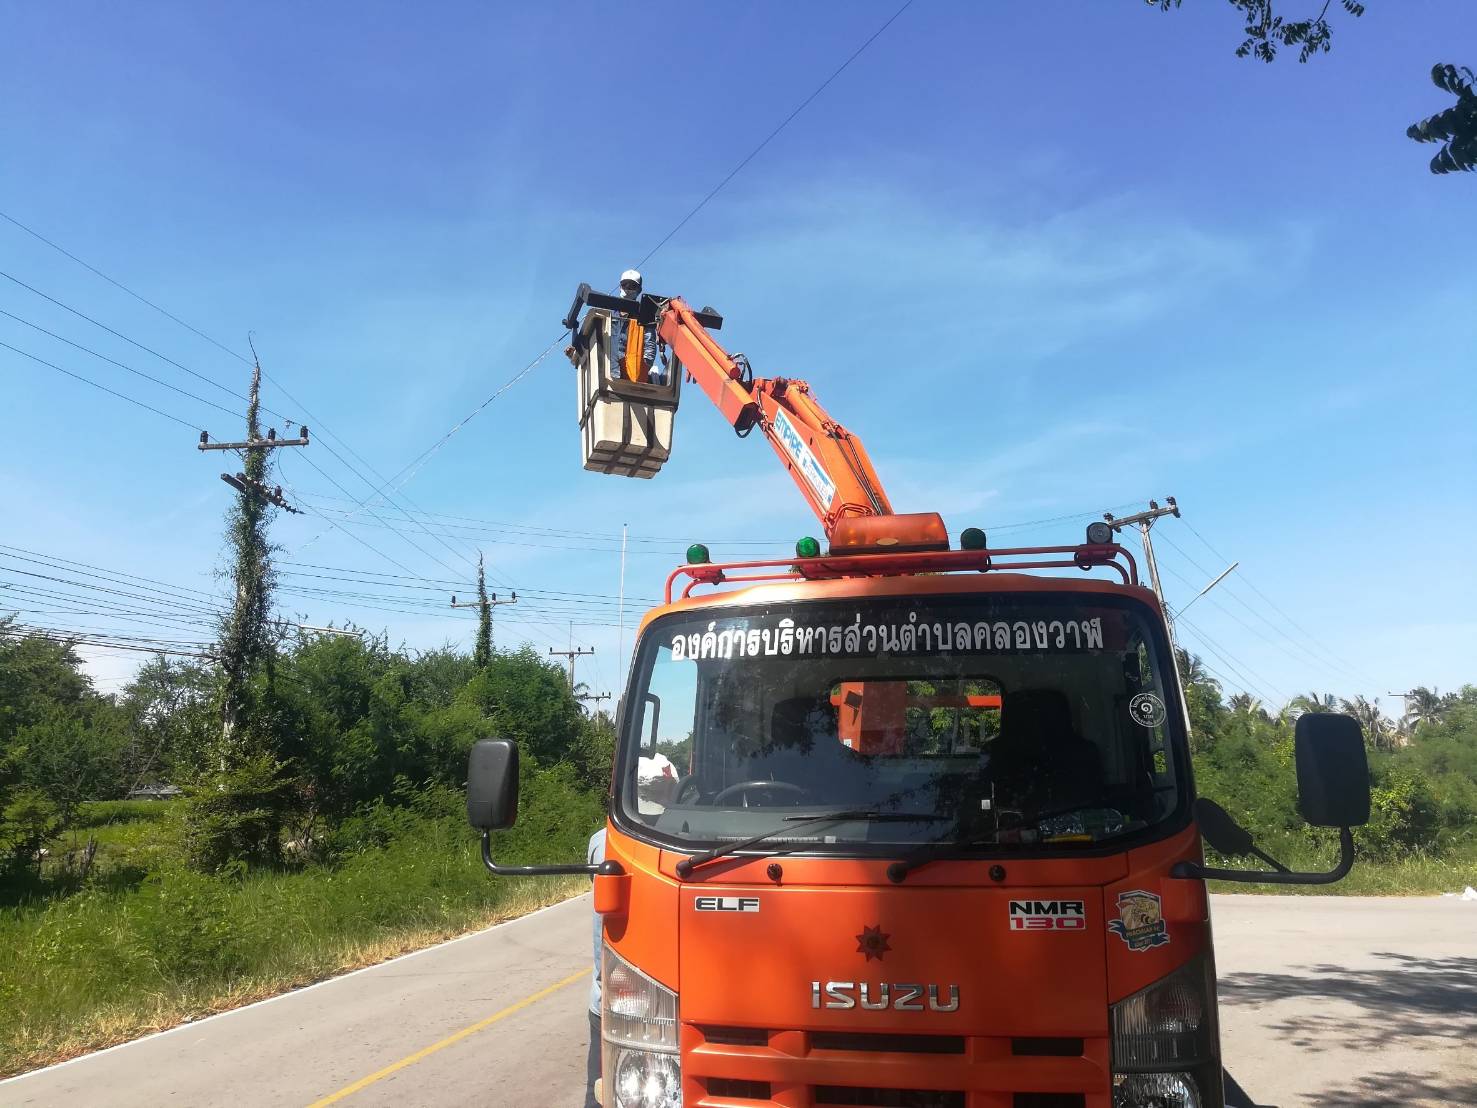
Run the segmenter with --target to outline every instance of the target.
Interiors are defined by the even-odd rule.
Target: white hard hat
[[[642,286],[642,277],[639,271],[632,269],[628,269],[621,274],[619,281],[620,285],[633,284],[639,288]]]

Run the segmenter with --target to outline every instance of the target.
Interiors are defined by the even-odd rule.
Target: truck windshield
[[[1000,843],[1019,849],[1071,849],[1139,832],[1175,818],[1189,799],[1182,722],[1173,685],[1165,673],[1167,646],[1149,611],[1128,597],[996,594],[973,597],[882,598],[778,605],[669,616],[651,624],[643,638],[628,694],[615,796],[622,821],[638,834],[691,851],[765,833],[763,848],[858,853],[933,842]],[[830,810],[841,817],[829,822],[795,818]]]

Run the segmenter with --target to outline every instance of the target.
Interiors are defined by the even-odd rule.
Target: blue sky
[[[1239,23],[1228,5],[988,4],[919,0],[646,265],[648,288],[715,305],[727,316],[722,338],[765,374],[799,375],[867,443],[898,510],[941,510],[953,528],[980,524],[1004,542],[1075,542],[1091,513],[1176,494],[1186,513],[1156,531],[1170,601],[1181,604],[1233,558],[1242,568],[1192,610],[1181,635],[1224,679],[1274,702],[1308,689],[1367,694],[1476,681],[1477,602],[1468,553],[1474,537],[1477,183],[1432,177],[1403,127],[1449,102],[1426,78],[1434,61],[1477,63],[1477,11],[1461,0],[1431,0],[1415,20],[1389,0],[1339,24],[1332,53],[1307,66],[1235,60]],[[760,440],[737,441],[693,391],[678,420],[675,458],[654,482],[618,482],[579,469],[572,373],[557,351],[486,408],[418,470],[396,506],[325,522],[412,460],[552,343],[577,282],[605,284],[640,257],[898,6],[856,3],[715,5],[442,5],[431,13],[388,4],[10,7],[0,54],[0,208],[241,355],[251,332],[269,374],[265,403],[312,426],[318,444],[282,459],[281,482],[316,514],[280,518],[273,529],[291,573],[281,606],[315,623],[348,618],[415,646],[469,641],[474,623],[442,606],[482,549],[500,593],[519,588],[520,605],[498,610],[500,641],[594,645],[578,676],[604,691],[617,681],[620,525],[630,523],[628,628],[690,540],[707,539],[719,556],[780,550],[816,526]],[[80,604],[35,595],[44,566],[7,557],[0,570],[30,622],[190,640],[217,584],[228,455],[197,453],[194,432],[0,348],[6,545],[190,590]],[[161,380],[238,409],[239,401],[177,367],[244,390],[245,365],[2,220],[0,269],[179,364],[172,365],[1,278],[0,308]],[[229,439],[241,422],[0,315],[0,339]],[[117,689],[138,656],[88,647],[100,688]]]

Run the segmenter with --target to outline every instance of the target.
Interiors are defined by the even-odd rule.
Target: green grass
[[[361,849],[338,865],[214,878],[179,868],[162,804],[152,803],[145,812],[114,808],[92,831],[114,856],[92,881],[73,895],[52,895],[0,909],[0,1076],[13,1074],[262,998],[422,947],[587,890],[587,878],[492,880],[482,866],[472,831],[450,817],[426,815],[407,817],[393,842]],[[499,853],[510,859],[536,852],[548,861],[581,853],[588,813],[579,812],[553,834],[537,817],[502,837]],[[148,878],[113,880],[115,861],[131,871],[145,854],[161,863]]]
[[[1459,893],[1468,885],[1477,886],[1477,848],[1438,857],[1416,856],[1400,860],[1368,861],[1357,860],[1351,873],[1341,881],[1331,885],[1295,886],[1214,881],[1209,884],[1211,891],[1221,893],[1261,893],[1285,895],[1379,896],[1431,896],[1449,892]],[[1324,871],[1332,867],[1333,861],[1330,856],[1297,859],[1281,858],[1293,869],[1310,868]]]

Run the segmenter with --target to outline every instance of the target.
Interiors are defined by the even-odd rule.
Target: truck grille
[[[1111,1070],[1107,1038],[1047,1037],[1020,1038],[839,1031],[807,1031],[688,1025],[682,1028],[683,1072],[691,1108],[758,1108],[762,1106],[807,1104],[820,1108],[1110,1108]]]
[[[844,1106],[848,1108],[965,1108],[965,1098],[962,1092],[908,1089],[855,1088],[840,1086],[816,1086],[813,1091],[813,1101],[818,1106]]]

